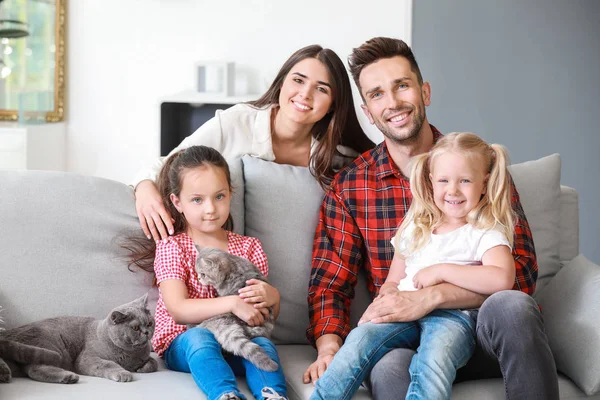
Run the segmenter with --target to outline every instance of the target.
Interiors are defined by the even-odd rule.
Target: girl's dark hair
[[[308,58],[314,58],[320,61],[325,67],[329,75],[333,99],[332,110],[314,125],[311,133],[314,138],[318,140],[318,146],[312,154],[309,165],[312,174],[323,188],[327,188],[335,173],[333,165],[334,156],[340,155],[337,150],[337,145],[341,144],[362,153],[374,147],[374,143],[366,136],[359,124],[354,107],[349,77],[347,72],[342,62],[335,52],[319,45],[311,45],[300,49],[291,55],[282,66],[270,87],[259,99],[248,103],[257,108],[262,108],[279,103],[279,97],[284,80],[292,68],[299,62]]]
[[[170,199],[170,195],[173,194],[179,197],[182,189],[182,177],[185,170],[207,165],[213,166],[222,170],[225,174],[228,185],[231,191],[231,179],[229,167],[224,157],[215,149],[205,146],[191,146],[168,157],[160,172],[156,183],[164,205],[174,219],[174,235],[187,231],[187,223],[184,216],[177,210]],[[129,258],[129,270],[134,265],[153,274],[156,243],[152,240],[138,236],[129,236],[121,246],[130,251]],[[222,228],[229,230],[233,230],[233,222],[231,213]]]

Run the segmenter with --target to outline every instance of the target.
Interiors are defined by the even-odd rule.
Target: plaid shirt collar
[[[394,176],[401,177],[408,181],[408,178],[403,175],[399,168],[398,168],[390,157],[387,148],[387,146],[385,139],[384,141],[374,148],[371,154],[376,168],[376,176],[379,181],[390,176]],[[434,126],[429,124],[434,136],[433,140],[434,144],[444,135]]]

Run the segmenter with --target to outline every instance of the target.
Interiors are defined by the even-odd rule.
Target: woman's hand
[[[263,324],[265,319],[269,312],[267,308],[257,309],[252,305],[247,303],[242,299],[237,296],[230,296],[233,300],[233,304],[231,312],[244,321],[250,326],[258,326]]]
[[[261,308],[272,307],[280,302],[280,295],[277,289],[265,282],[257,279],[251,279],[246,282],[247,286],[239,290],[239,296],[246,302],[254,305],[255,308]]]
[[[152,238],[156,241],[161,239],[165,239],[175,231],[173,225],[174,221],[163,203],[161,196],[154,182],[150,180],[144,180],[138,184],[135,190],[136,209],[142,230],[148,239]]]

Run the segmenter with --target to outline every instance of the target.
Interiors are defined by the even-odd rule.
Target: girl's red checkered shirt
[[[182,233],[157,242],[154,268],[157,284],[170,279],[182,280],[186,285],[189,298],[197,299],[218,297],[214,287],[201,284],[194,269],[197,253],[193,240],[187,233]],[[180,334],[186,331],[187,326],[176,324],[168,312],[162,298],[159,286],[159,298],[157,303],[155,316],[156,324],[155,332],[152,339],[152,344],[155,352],[161,357],[174,339]],[[257,266],[263,275],[268,276],[268,265],[267,258],[258,239],[237,234],[233,232],[227,231],[228,241],[228,253],[245,258]]]

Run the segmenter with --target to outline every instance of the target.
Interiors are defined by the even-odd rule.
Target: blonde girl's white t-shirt
[[[418,251],[408,256],[405,260],[407,276],[400,281],[398,289],[404,291],[416,290],[413,281],[415,274],[422,269],[435,264],[444,263],[463,265],[480,265],[484,253],[491,248],[501,245],[511,248],[510,244],[504,233],[496,229],[484,230],[478,229],[469,224],[465,225],[453,231],[442,234],[431,234],[429,242]],[[411,239],[415,226],[412,222],[402,234],[398,231],[391,241],[395,251],[401,254],[406,250]]]
[[[141,170],[130,184],[135,188],[142,180],[150,180],[155,181],[166,159],[173,154],[183,149],[196,145],[202,145],[214,148],[222,154],[226,160],[230,160],[247,154],[268,161],[275,161],[272,142],[271,117],[273,106],[262,108],[256,108],[247,104],[237,104],[225,110],[217,110],[214,117],[207,121],[183,141],[165,157],[160,157],[151,165]],[[347,147],[338,145],[337,149],[344,157],[337,157],[334,161],[334,168],[340,168],[358,156],[357,152]],[[311,154],[313,153],[318,143],[313,137],[311,145]],[[349,159],[344,161],[345,156]]]

